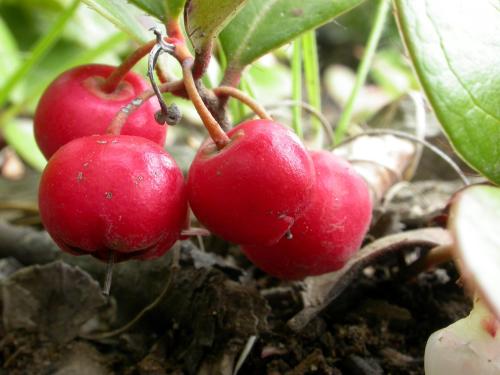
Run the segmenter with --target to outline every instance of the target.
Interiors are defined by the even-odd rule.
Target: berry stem
[[[198,92],[192,73],[193,61],[193,57],[183,58],[179,59],[181,63],[183,72],[184,84],[188,95],[199,115],[210,136],[219,150],[225,147],[230,142],[230,138],[226,134],[207,108]]]
[[[253,112],[261,118],[264,119],[272,120],[271,116],[269,115],[263,107],[248,95],[242,91],[236,88],[229,86],[221,86],[213,89],[214,94],[218,96],[224,95],[232,97],[247,105]]]
[[[115,69],[104,81],[101,85],[101,89],[106,93],[112,93],[117,87],[120,82],[124,77],[139,60],[148,54],[153,47],[156,43],[156,40],[151,40],[138,48],[122,62],[122,64]]]
[[[180,42],[184,42],[184,36],[183,34],[177,18],[173,19],[171,19],[167,22],[165,26],[166,26],[167,34],[169,38],[177,39]]]
[[[112,282],[113,269],[115,261],[115,253],[114,251],[110,251],[106,269],[105,279],[102,291],[102,294],[106,297],[110,295],[110,291]]]
[[[128,104],[119,111],[113,119],[107,128],[106,132],[107,134],[118,135],[120,134],[123,127],[129,116],[143,104],[148,100],[155,95],[154,91],[150,89],[150,90],[143,91],[140,95],[135,98]],[[161,92],[169,92],[179,90],[183,85],[183,81],[176,81],[163,84],[159,87]]]
[[[179,269],[179,254],[177,250],[173,254],[172,265],[163,288],[159,295],[148,305],[141,310],[134,318],[123,326],[117,329],[107,332],[98,333],[93,335],[81,335],[80,337],[90,340],[100,340],[116,336],[125,332],[129,329],[135,324],[148,312],[155,308],[163,299],[166,295],[169,290],[176,273]]]
[[[156,74],[161,84],[168,82],[168,77],[165,71],[161,68],[160,64],[157,64],[155,68]]]

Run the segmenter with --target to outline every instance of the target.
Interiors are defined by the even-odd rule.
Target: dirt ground
[[[304,308],[302,294],[308,283],[279,281],[254,268],[237,249],[213,238],[205,238],[201,251],[199,241],[186,241],[158,261],[117,264],[111,299],[107,300],[100,294],[99,284],[105,267],[91,258],[67,256],[58,251],[43,231],[26,227],[1,224],[0,233],[3,244],[0,254],[0,274],[3,280],[2,289],[3,320],[0,329],[0,374],[233,374],[238,367],[238,374],[423,374],[423,356],[426,340],[431,333],[466,315],[470,309],[470,302],[459,283],[459,276],[452,262],[414,276],[402,261],[403,253],[379,260],[365,268],[339,296],[299,331],[291,329],[288,321]],[[161,300],[129,328],[102,335],[129,322],[164,290]],[[425,223],[399,214],[396,227],[412,229]],[[394,216],[391,221],[382,219],[371,231],[395,230]],[[405,248],[405,256],[419,254],[423,249]],[[18,254],[16,259],[5,255]]]

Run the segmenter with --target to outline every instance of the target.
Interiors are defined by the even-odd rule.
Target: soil
[[[0,223],[0,267],[2,318],[0,325],[0,375],[48,374],[201,375],[233,375],[238,367],[238,375],[361,374],[423,374],[423,358],[426,341],[431,333],[467,315],[471,308],[470,301],[459,282],[459,275],[452,262],[412,277],[402,255],[418,257],[423,249],[411,248],[370,265],[330,304],[297,333],[286,322],[305,307],[301,293],[308,284],[284,282],[268,276],[253,267],[242,255],[238,249],[210,236],[201,243],[196,239],[185,241],[157,261],[120,263],[115,266],[111,300],[103,299],[98,288],[103,278],[104,265],[90,257],[75,257],[62,253],[38,226],[27,226],[29,212],[5,217]],[[444,204],[461,183],[426,182],[414,183],[399,191],[373,225],[367,241],[410,230],[436,225],[432,218],[438,217]],[[107,337],[98,334],[122,327],[159,295],[167,285],[165,296],[130,327]]]
[[[92,340],[76,338],[64,343],[57,343],[34,330],[16,330],[8,332],[2,326],[0,348],[2,367],[1,374],[230,374],[246,340],[242,336],[253,330],[240,327],[247,324],[245,312],[254,309],[255,316],[262,321],[256,328],[256,339],[237,374],[245,374],[423,374],[423,356],[426,340],[432,332],[449,324],[466,315],[470,309],[470,303],[457,281],[459,276],[451,263],[408,280],[404,272],[389,264],[378,264],[367,269],[362,276],[300,332],[292,332],[285,323],[303,307],[299,294],[302,284],[281,282],[249,267],[245,281],[233,271],[212,266],[205,276],[205,283],[211,285],[203,291],[209,301],[218,300],[223,302],[214,312],[210,303],[198,302],[197,314],[219,314],[223,321],[208,329],[206,325],[200,326],[198,318],[176,321],[169,316],[151,312],[134,328],[110,339]],[[178,274],[189,274],[194,270],[186,254],[189,250],[189,245],[184,245]],[[254,298],[255,289],[265,302],[257,309],[258,301],[245,306],[245,302]],[[200,339],[212,337],[212,341],[194,343],[193,337]],[[245,259],[236,257],[236,262],[248,267]],[[238,278],[240,282],[231,281]]]

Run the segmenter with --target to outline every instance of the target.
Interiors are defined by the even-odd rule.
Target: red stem
[[[184,36],[182,32],[182,30],[178,21],[178,19],[170,19],[166,24],[166,28],[168,37],[171,38],[177,39],[179,42],[184,43]]]
[[[138,61],[148,54],[153,47],[156,43],[156,40],[151,40],[138,48],[129,56],[123,61],[121,65],[116,68],[101,84],[101,89],[106,93],[112,93],[117,87],[120,82],[124,77]]]
[[[168,77],[167,75],[158,63],[155,67],[156,74],[160,82],[160,83],[164,83],[168,82]]]
[[[139,108],[143,104],[148,100],[155,95],[153,90],[151,89],[142,92],[141,94],[134,99],[127,105],[120,110],[113,119],[107,128],[106,133],[114,135],[119,135],[129,116]],[[183,85],[183,81],[176,81],[174,82],[166,83],[159,86],[160,92],[171,92],[180,89]]]
[[[188,95],[199,115],[210,136],[219,150],[225,147],[230,142],[230,138],[226,134],[207,108],[198,92],[192,73],[193,61],[193,57],[181,59],[179,59],[181,63],[183,72],[184,84]]]
[[[198,79],[202,77],[206,70],[210,61],[211,55],[212,57],[213,42],[211,39],[207,44],[201,47],[200,51],[196,53],[193,70],[193,75],[194,79]]]
[[[271,116],[269,115],[263,107],[249,96],[240,90],[236,88],[228,86],[219,86],[221,87],[214,88],[213,91],[217,96],[229,96],[234,98],[245,104],[258,116],[263,119],[272,120]]]

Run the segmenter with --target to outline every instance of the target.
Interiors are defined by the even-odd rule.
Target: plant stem
[[[64,10],[52,27],[44,37],[37,42],[28,59],[26,59],[6,81],[4,85],[0,89],[0,106],[1,108],[14,88],[25,76],[29,72],[33,66],[37,64],[52,47],[59,38],[64,30],[67,23],[73,15],[79,4],[79,0],[74,0],[69,7]]]
[[[134,318],[123,326],[117,329],[111,331],[99,333],[92,335],[81,335],[80,337],[90,340],[100,340],[116,336],[125,332],[129,329],[135,324],[148,312],[155,308],[163,299],[167,293],[174,277],[174,273],[178,272],[179,266],[179,255],[176,251],[173,256],[172,265],[163,288],[159,295],[148,305],[141,310]]]
[[[182,69],[183,71],[184,85],[189,97],[193,104],[209,134],[218,149],[220,150],[226,146],[230,142],[229,138],[207,108],[198,92],[192,73],[193,62],[193,58],[186,58],[181,60]]]
[[[139,95],[135,98],[128,104],[119,111],[108,126],[106,132],[108,134],[119,135],[123,127],[129,116],[143,104],[148,100],[155,95],[154,91],[152,89],[144,91]],[[160,92],[171,92],[179,89],[183,85],[183,81],[173,81],[175,82],[166,83],[159,86]]]
[[[167,75],[158,63],[155,67],[155,71],[160,83],[164,83],[168,82],[168,77]]]
[[[176,19],[171,19],[165,24],[168,37],[176,39],[180,42],[184,42],[184,36],[182,30],[178,21],[178,18],[174,18]]]
[[[268,111],[271,108],[278,108],[286,106],[287,107],[294,107],[298,106],[315,118],[317,119],[326,135],[329,140],[333,140],[333,135],[332,126],[328,119],[324,115],[311,105],[305,102],[297,102],[289,100],[286,100],[272,105],[267,106]]]
[[[379,0],[374,22],[368,39],[367,44],[357,71],[355,83],[352,91],[340,118],[336,128],[333,142],[335,144],[342,141],[347,131],[351,121],[355,103],[360,92],[365,82],[378,45],[378,43],[382,34],[390,5],[390,0]]]
[[[124,77],[138,61],[148,54],[153,47],[156,43],[156,40],[151,40],[138,48],[122,62],[122,64],[115,69],[103,82],[101,85],[101,89],[106,93],[110,93],[114,91],[117,87],[120,82]]]
[[[352,136],[338,144],[336,144],[334,148],[340,147],[342,145],[351,142],[356,139],[360,137],[370,136],[374,136],[384,134],[392,135],[400,138],[409,140],[415,143],[421,144],[448,164],[456,173],[460,177],[465,187],[471,183],[454,160],[438,147],[427,141],[411,134],[401,131],[390,129],[368,129],[359,134]]]
[[[316,41],[316,35],[314,29],[302,35],[303,60],[305,80],[308,98],[308,102],[313,108],[319,112],[321,112],[321,89],[319,68],[318,55]],[[311,125],[315,139],[322,136],[321,123],[315,116],[311,120]]]
[[[114,265],[115,261],[115,255],[114,251],[110,251],[106,269],[104,285],[103,284],[102,294],[105,296],[109,296],[111,287],[113,270]]]
[[[292,98],[294,102],[302,102],[302,46],[301,39],[299,38],[294,41],[293,45],[292,66]],[[292,108],[292,127],[296,134],[302,139],[303,137],[303,133],[301,119],[302,115],[301,108],[298,104]]]
[[[214,89],[213,88],[213,92],[218,96],[223,95],[232,97],[247,105],[251,110],[261,118],[271,120],[271,117],[261,105],[254,100],[248,95],[242,91],[233,87],[227,86],[221,86]]]

